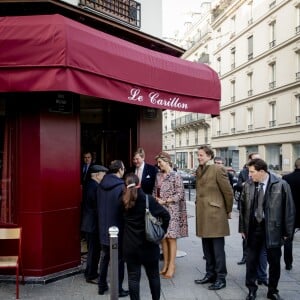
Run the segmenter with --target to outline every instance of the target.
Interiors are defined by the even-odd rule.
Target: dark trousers
[[[284,261],[286,266],[291,266],[293,262],[293,253],[292,255],[293,249],[293,236],[291,239],[287,239],[284,244]]]
[[[260,225],[256,223],[250,228],[251,232],[248,242],[248,253],[246,265],[246,285],[250,291],[256,292],[257,288],[256,282],[257,276],[257,266],[262,249],[266,247],[265,244],[265,226],[263,221]],[[278,289],[277,288],[280,276],[280,267],[281,251],[281,247],[267,249],[267,260],[269,264],[269,284],[268,289],[270,293],[277,293]]]
[[[85,278],[89,280],[90,280],[94,279],[98,277],[98,267],[100,256],[101,248],[100,246],[98,233],[85,233],[85,239],[86,237],[88,251],[87,256],[86,266],[85,273]]]
[[[98,285],[100,290],[108,286],[107,282],[107,278],[108,268],[110,260],[110,246],[108,245],[101,245],[100,267],[99,274],[99,280]],[[119,248],[118,259],[118,277],[119,291],[121,291],[124,278],[124,261],[122,258],[122,254]]]
[[[206,259],[206,275],[209,277],[215,278],[216,280],[225,281],[225,278],[227,274],[226,261],[225,251],[224,248],[225,244],[225,240],[223,236],[218,238],[202,238],[202,242],[203,252]]]
[[[152,297],[152,300],[160,300],[160,287],[161,289],[159,270],[159,261],[154,262],[136,263],[127,262],[128,280],[130,299],[133,300],[140,300],[140,285],[141,271],[141,267],[143,264],[148,279],[151,293]]]

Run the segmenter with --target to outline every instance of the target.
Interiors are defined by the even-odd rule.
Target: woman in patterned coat
[[[185,237],[188,236],[188,229],[185,196],[184,187],[181,176],[177,172],[173,171],[171,159],[168,153],[164,152],[160,152],[156,157],[157,164],[160,170],[157,174],[154,189],[154,196],[159,204],[163,205],[170,213],[170,223],[165,237],[162,241],[162,247],[164,259],[163,268],[160,273],[164,278],[169,279],[173,277],[175,272],[175,263],[177,248],[177,238]]]

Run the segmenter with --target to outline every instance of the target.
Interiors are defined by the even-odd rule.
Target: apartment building
[[[173,134],[166,131],[169,127],[163,127],[163,144],[165,149],[177,157],[185,157],[184,167],[194,168],[197,148],[201,144],[209,144],[216,150],[216,154],[224,157],[227,164],[239,170],[246,161],[248,153],[257,150],[268,163],[269,168],[279,173],[291,171],[296,158],[300,156],[300,0],[291,1],[285,0],[252,0],[236,1],[224,0],[205,3],[206,9],[189,24],[182,38],[182,46],[188,49],[182,57],[189,60],[203,62],[209,65],[219,73],[222,89],[221,111],[220,116],[212,118],[206,115],[197,118],[203,121],[194,123],[194,118],[177,113],[173,120],[174,142],[170,142],[166,137]],[[181,118],[185,119],[185,124],[180,123]],[[174,149],[169,149],[169,145],[174,145]],[[201,138],[208,134],[206,139]]]

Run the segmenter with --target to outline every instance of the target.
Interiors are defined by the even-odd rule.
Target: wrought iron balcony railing
[[[191,113],[171,121],[171,126],[172,130],[176,129],[190,125],[204,124],[205,122],[205,114],[193,113]]]
[[[113,19],[122,23],[132,26],[136,28],[141,28],[141,4],[136,1],[132,0],[79,0],[79,6],[95,13],[108,16]]]

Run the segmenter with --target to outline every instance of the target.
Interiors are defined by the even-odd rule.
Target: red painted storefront
[[[154,163],[154,157],[162,148],[161,133],[162,109],[172,109],[215,114],[219,113],[220,85],[216,73],[207,66],[188,62],[131,44],[59,15],[37,16],[0,17],[0,102],[3,113],[3,157],[2,182],[1,222],[23,226],[23,264],[25,276],[41,277],[63,271],[71,270],[80,266],[80,207],[81,197],[80,174],[80,160],[85,143],[94,143],[97,148],[99,161],[107,166],[112,159],[122,159],[129,167],[133,151],[139,146],[145,147],[148,162]]]

